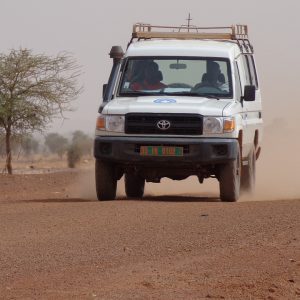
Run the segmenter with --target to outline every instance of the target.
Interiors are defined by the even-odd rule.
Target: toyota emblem
[[[166,130],[170,128],[171,126],[171,122],[167,120],[161,120],[159,121],[158,121],[156,125],[157,125],[158,129],[162,130]]]

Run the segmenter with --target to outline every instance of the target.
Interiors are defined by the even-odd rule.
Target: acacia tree
[[[82,156],[83,155],[87,155],[92,153],[93,141],[93,139],[89,136],[83,132],[79,130],[77,130],[73,132],[72,143],[73,145],[77,145],[80,150]]]
[[[79,130],[75,131],[73,134],[72,140],[67,152],[68,166],[71,168],[75,168],[76,164],[80,161],[83,155],[87,155],[92,153],[93,139],[83,132]]]
[[[30,133],[34,131],[43,131],[49,123],[54,117],[59,115],[63,118],[63,112],[71,110],[70,102],[76,98],[82,89],[77,84],[78,77],[80,74],[80,69],[73,58],[66,53],[61,53],[54,57],[47,56],[43,54],[33,54],[31,50],[25,49],[19,49],[17,50],[12,50],[7,54],[0,54],[0,131],[2,130],[5,136],[6,163],[5,168],[9,174],[12,174],[12,164],[11,141],[12,137],[16,135],[22,135]]]
[[[26,156],[28,157],[29,155],[38,153],[39,147],[39,141],[36,139],[31,135],[25,135],[27,136],[23,136],[20,145],[21,143],[21,148]]]
[[[68,139],[57,133],[49,133],[45,138],[45,144],[50,151],[52,153],[54,153],[57,154],[61,159],[63,155],[67,150],[68,148]]]

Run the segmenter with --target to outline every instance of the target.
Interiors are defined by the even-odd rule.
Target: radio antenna
[[[190,29],[190,21],[192,21],[192,20],[189,12],[188,19],[186,19],[188,22],[188,26],[187,24],[188,30],[189,33]]]

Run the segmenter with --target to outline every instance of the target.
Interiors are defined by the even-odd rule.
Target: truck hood
[[[232,100],[223,99],[219,100],[215,99],[209,99],[201,97],[161,97],[144,96],[140,97],[118,98],[109,102],[104,108],[102,114],[110,114],[123,115],[129,113],[187,113],[200,114],[206,116],[223,116],[223,112],[225,107],[233,103]]]

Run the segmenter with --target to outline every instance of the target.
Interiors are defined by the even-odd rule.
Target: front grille
[[[130,134],[162,134],[185,135],[202,135],[203,127],[203,117],[198,114],[154,114],[134,113],[126,114],[125,121],[125,133]],[[159,121],[166,121],[170,122],[170,128],[163,130],[159,129],[157,125]]]

